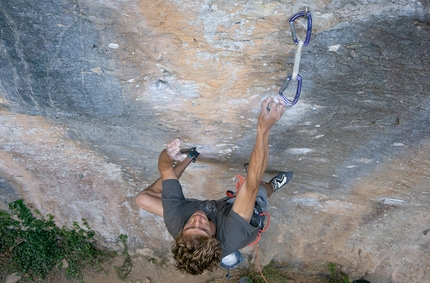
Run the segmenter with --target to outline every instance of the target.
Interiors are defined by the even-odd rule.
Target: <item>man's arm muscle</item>
[[[245,182],[243,183],[238,192],[232,209],[237,213],[245,220],[249,222],[252,216],[256,197],[258,192],[258,188],[263,175],[267,167],[268,159],[268,142],[271,128],[275,122],[279,120],[285,109],[285,105],[281,102],[275,102],[273,98],[269,98],[263,101],[260,115],[258,120],[257,135],[255,145],[250,157],[248,172]]]

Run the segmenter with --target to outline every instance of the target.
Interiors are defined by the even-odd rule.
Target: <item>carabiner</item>
[[[307,46],[309,44],[312,30],[312,17],[310,12],[308,11],[302,11],[293,16],[291,18],[289,21],[290,26],[293,40],[297,45],[299,41],[300,40],[298,40],[294,24],[294,22],[297,18],[301,17],[305,17],[306,20],[307,18],[307,31],[305,40],[303,46]]]
[[[291,75],[289,76],[288,76],[286,81],[283,87],[279,90],[279,94],[285,102],[287,106],[291,106],[295,105],[298,101],[300,96],[302,84],[302,79],[300,75],[297,75],[297,88],[295,96],[293,100],[294,101],[292,101],[285,97],[283,93],[287,88],[292,77]]]
[[[227,190],[226,193],[227,197],[231,198],[235,198],[236,196],[235,192],[234,192],[231,190]]]

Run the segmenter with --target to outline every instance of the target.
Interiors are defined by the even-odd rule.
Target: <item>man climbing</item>
[[[194,147],[186,153],[181,152],[179,139],[171,141],[159,156],[158,168],[162,177],[140,193],[136,198],[136,202],[139,207],[150,212],[163,217],[168,230],[175,240],[172,247],[176,267],[183,273],[200,274],[205,270],[211,271],[217,268],[222,258],[226,259],[230,255],[234,255],[236,251],[252,243],[257,237],[262,226],[257,213],[267,209],[267,199],[273,193],[289,182],[292,177],[292,172],[281,172],[267,183],[261,180],[266,169],[268,160],[268,142],[271,127],[280,119],[285,109],[285,105],[282,101],[267,97],[262,103],[258,121],[256,142],[250,157],[247,175],[237,192],[235,199],[227,200],[206,200],[186,199],[183,194],[179,179],[189,164],[196,159],[199,154]]]

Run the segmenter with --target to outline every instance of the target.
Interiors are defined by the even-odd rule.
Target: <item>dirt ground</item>
[[[245,268],[237,269],[230,271],[230,278],[226,277],[227,271],[221,268],[211,273],[205,273],[198,276],[184,275],[175,270],[174,266],[169,263],[162,264],[154,262],[147,258],[140,256],[132,256],[133,267],[127,279],[123,281],[119,279],[115,270],[115,266],[120,266],[124,258],[118,257],[112,263],[103,265],[104,270],[100,271],[89,269],[85,271],[84,280],[85,283],[119,283],[123,282],[130,283],[151,283],[166,282],[177,283],[182,282],[211,283],[234,283],[239,282],[240,278],[253,274],[259,278],[259,271],[257,267],[253,269]],[[280,282],[285,282],[286,279],[288,283],[321,283],[328,282],[328,271],[324,272],[315,270],[306,275],[297,270],[287,269],[280,266],[275,266],[281,276],[279,280],[274,279],[274,277],[266,276],[269,283]],[[42,283],[74,283],[78,281],[67,280],[61,271],[58,270],[47,278]]]

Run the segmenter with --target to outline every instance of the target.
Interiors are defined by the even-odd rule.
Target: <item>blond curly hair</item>
[[[218,268],[222,254],[221,244],[215,237],[207,237],[200,235],[184,235],[182,231],[172,244],[172,252],[174,256],[175,266],[181,273],[196,275],[202,274],[204,270],[212,271]]]

